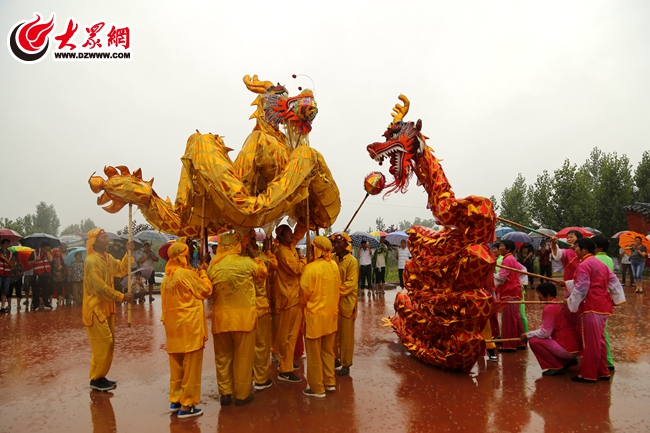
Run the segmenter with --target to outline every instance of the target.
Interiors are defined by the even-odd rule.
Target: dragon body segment
[[[385,141],[367,145],[368,154],[381,165],[388,158],[393,181],[387,185],[388,193],[396,191],[405,192],[413,173],[428,193],[428,206],[436,219],[444,228],[439,232],[423,227],[412,227],[408,232],[412,260],[407,263],[404,272],[406,290],[399,293],[395,301],[396,315],[390,318],[391,325],[407,349],[417,358],[436,366],[469,371],[485,350],[485,342],[480,333],[491,315],[494,299],[487,289],[496,261],[487,244],[494,240],[496,218],[491,201],[486,198],[475,196],[456,198],[449,182],[432,149],[426,145],[426,138],[421,132],[422,122],[404,122],[403,117],[408,113],[409,101],[405,96],[399,95],[403,105],[398,103],[393,110],[393,120],[383,134]]]
[[[138,205],[143,215],[152,226],[163,232],[182,236],[201,237],[201,227],[207,227],[209,233],[215,234],[231,229],[265,227],[270,230],[283,216],[306,221],[307,211],[304,201],[309,199],[309,220],[311,228],[330,227],[335,221],[340,210],[340,201],[338,188],[322,155],[308,145],[311,124],[317,113],[316,103],[310,90],[305,90],[295,97],[289,97],[285,87],[245,75],[244,82],[248,89],[258,95],[253,103],[256,109],[251,118],[257,122],[233,163],[229,155],[230,150],[219,135],[195,133],[190,136],[186,145],[175,203],[161,199],[152,188],[153,181],[143,181],[140,169],[133,173],[123,166],[105,168],[106,180],[99,176],[91,176],[89,183],[93,192],[101,194],[96,201],[108,212],[115,213],[128,203]]]

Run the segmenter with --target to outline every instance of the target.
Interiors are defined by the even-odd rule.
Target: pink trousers
[[[520,306],[517,304],[508,304],[503,311],[501,327],[501,337],[505,339],[519,337],[524,333],[520,312]],[[514,349],[520,344],[514,340],[510,342],[502,342],[502,349]],[[513,300],[518,300],[515,298],[503,298],[504,301]]]
[[[530,348],[537,359],[540,365],[543,370],[552,369],[554,370],[562,368],[568,361],[577,357],[577,353],[573,354],[569,353],[556,341],[552,339],[538,338],[531,338],[529,341]]]
[[[581,376],[586,379],[595,380],[599,377],[605,377],[610,375],[607,365],[607,353],[604,329],[609,316],[607,315],[592,313],[583,313],[582,318],[583,342],[584,346],[583,357],[580,367]]]

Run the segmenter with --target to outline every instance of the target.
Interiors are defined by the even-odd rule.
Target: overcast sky
[[[141,166],[145,179],[155,178],[154,188],[161,197],[175,198],[186,140],[196,130],[224,135],[226,144],[238,151],[255,122],[249,119],[254,96],[241,82],[246,74],[287,85],[292,95],[312,83],[292,79],[291,74],[307,74],[313,79],[319,111],[310,136],[311,145],[323,153],[341,191],[342,210],[333,229],[342,230],[364,196],[363,177],[372,170],[388,171],[368,157],[365,145],[380,140],[398,95],[403,92],[412,102],[406,120],[423,119],[423,128],[457,195],[500,196],[521,171],[530,184],[544,168],[552,172],[567,158],[581,165],[595,145],[603,151],[627,154],[635,167],[650,144],[650,2],[644,1],[524,1],[499,2],[375,1],[229,1],[191,2],[129,1],[96,2],[0,1],[0,26],[6,38],[17,22],[32,20],[34,11],[48,19],[53,12],[58,20],[53,33],[63,32],[69,16],[80,22],[80,30],[100,21],[131,27],[132,60],[128,62],[54,62],[50,55],[36,64],[22,64],[14,59],[6,46],[0,50],[0,142],[2,173],[0,216],[14,219],[33,212],[40,200],[55,206],[63,227],[88,217],[111,232],[127,225],[127,210],[112,216],[99,208],[86,180],[107,165],[125,165],[133,170]],[[380,215],[387,224],[429,217],[424,190],[413,181],[408,194],[370,197],[352,225],[352,231],[368,229]]]

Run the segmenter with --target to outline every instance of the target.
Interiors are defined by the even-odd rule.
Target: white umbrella
[[[140,232],[133,236],[135,238],[143,242],[149,242],[164,243],[169,240],[165,235],[155,230],[147,230]]]
[[[408,235],[404,232],[400,231],[396,231],[387,234],[385,240],[389,243],[394,245],[398,245],[400,244],[402,240],[408,240]]]
[[[75,235],[64,235],[59,237],[59,239],[62,244],[66,244],[69,248],[80,247],[84,247],[86,243],[82,237]]]

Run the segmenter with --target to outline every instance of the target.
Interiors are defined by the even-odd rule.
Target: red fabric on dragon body
[[[427,206],[444,229],[440,233],[424,227],[412,227],[408,232],[412,260],[405,266],[404,277],[406,290],[399,293],[395,301],[396,316],[390,318],[393,329],[407,349],[416,357],[435,366],[469,371],[485,350],[485,343],[480,333],[491,314],[494,301],[489,291],[485,290],[487,280],[492,275],[496,259],[486,244],[494,241],[496,218],[491,201],[486,198],[475,196],[457,199],[432,149],[426,145],[426,138],[420,131],[423,122],[403,122],[403,117],[408,113],[409,101],[405,96],[399,95],[403,105],[396,103],[392,122],[384,133],[385,141],[367,145],[368,154],[381,165],[387,157],[390,162],[389,171],[395,179],[387,185],[388,194],[396,191],[405,192],[413,172],[428,194]]]

